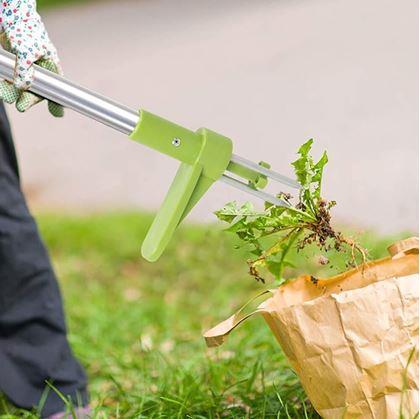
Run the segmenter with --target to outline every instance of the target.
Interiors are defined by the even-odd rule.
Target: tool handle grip
[[[72,82],[61,76],[35,65],[35,78],[29,91],[73,110],[128,135],[132,133],[136,126],[139,120],[139,114],[138,112],[116,102],[97,93],[91,91]],[[12,82],[14,73],[15,61],[15,55],[4,50],[0,49],[0,77]]]

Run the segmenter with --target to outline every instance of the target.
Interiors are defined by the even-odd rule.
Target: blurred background
[[[143,108],[193,129],[205,126],[233,139],[235,153],[255,161],[266,160],[280,173],[292,175],[291,163],[300,144],[313,137],[315,158],[327,149],[330,160],[325,173],[324,198],[337,201],[333,219],[361,241],[372,259],[385,256],[387,245],[418,231],[418,1],[414,0],[217,0],[156,0],[80,1],[38,0],[41,13],[61,56],[67,78],[135,109]],[[152,212],[159,207],[175,173],[177,162],[128,140],[119,133],[70,111],[60,121],[49,116],[44,102],[23,115],[8,107],[19,155],[23,184],[54,264],[63,294],[72,348],[88,372],[94,418],[173,417],[318,418],[270,331],[258,318],[240,327],[221,350],[206,350],[201,333],[228,316],[271,283],[262,284],[249,277],[246,260],[250,255],[246,248],[237,248],[235,239],[207,222],[216,220],[212,212],[231,200],[245,201],[251,198],[218,182],[197,206],[156,264],[141,259],[139,249],[152,218]],[[331,266],[349,265],[346,254],[335,255],[330,266],[319,265],[319,248],[292,253],[285,277],[293,278],[304,272],[320,277],[332,275]]]
[[[316,0],[249,1],[159,0],[79,1],[39,0],[39,6],[50,35],[58,48],[67,78],[136,109],[144,108],[193,129],[205,126],[233,138],[235,153],[256,161],[266,160],[279,172],[291,175],[290,164],[299,145],[312,136],[315,140],[314,155],[326,149],[330,157],[324,189],[326,198],[338,201],[334,216],[342,223],[389,233],[405,229],[417,230],[418,198],[418,74],[417,1],[371,0]],[[52,120],[42,104],[23,116],[8,107],[18,148],[24,186],[33,209],[87,212],[114,209],[158,209],[176,169],[177,162],[129,141],[121,134],[68,110],[64,120]],[[201,221],[215,220],[212,212],[230,200],[248,200],[249,196],[218,183],[193,211],[190,220]]]

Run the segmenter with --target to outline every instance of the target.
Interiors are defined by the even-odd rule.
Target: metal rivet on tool
[[[178,138],[173,138],[172,143],[173,146],[178,147],[181,145],[181,140]]]

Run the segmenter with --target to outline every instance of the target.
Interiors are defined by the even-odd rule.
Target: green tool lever
[[[289,205],[286,201],[262,191],[270,178],[290,187],[299,188],[299,183],[271,170],[268,164],[262,162],[258,164],[232,154],[232,143],[230,139],[208,129],[202,128],[194,132],[143,110],[139,113],[127,107],[73,83],[61,76],[35,65],[34,70],[35,77],[30,89],[31,92],[71,109],[128,135],[131,139],[179,160],[181,163],[164,201],[142,245],[142,255],[151,262],[158,259],[170,240],[176,228],[215,181],[219,180],[273,204],[282,206]],[[0,49],[0,76],[12,82],[15,60],[15,55]]]
[[[232,143],[230,139],[204,128],[194,132],[145,111],[140,111],[140,121],[129,137],[134,140],[181,161],[181,164],[171,185],[168,193],[142,245],[142,256],[151,262],[158,259],[164,250],[179,223],[200,199],[215,181],[219,179],[226,169],[230,161],[232,153]]]

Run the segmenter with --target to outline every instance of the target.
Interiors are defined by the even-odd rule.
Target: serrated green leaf
[[[304,190],[309,188],[313,175],[312,171],[313,167],[313,160],[309,153],[311,149],[313,143],[313,139],[310,139],[299,148],[298,153],[300,156],[297,160],[292,163],[293,167],[294,167],[296,176],[298,181],[301,185]]]
[[[325,151],[320,159],[315,165],[313,170],[314,174],[312,179],[312,183],[314,183],[314,196],[319,199],[321,196],[321,186],[322,182],[323,172],[325,166],[328,162],[328,157],[326,151]]]
[[[310,139],[302,145],[300,147],[298,150],[298,154],[299,154],[302,156],[308,156],[313,144],[313,140],[312,138]]]

